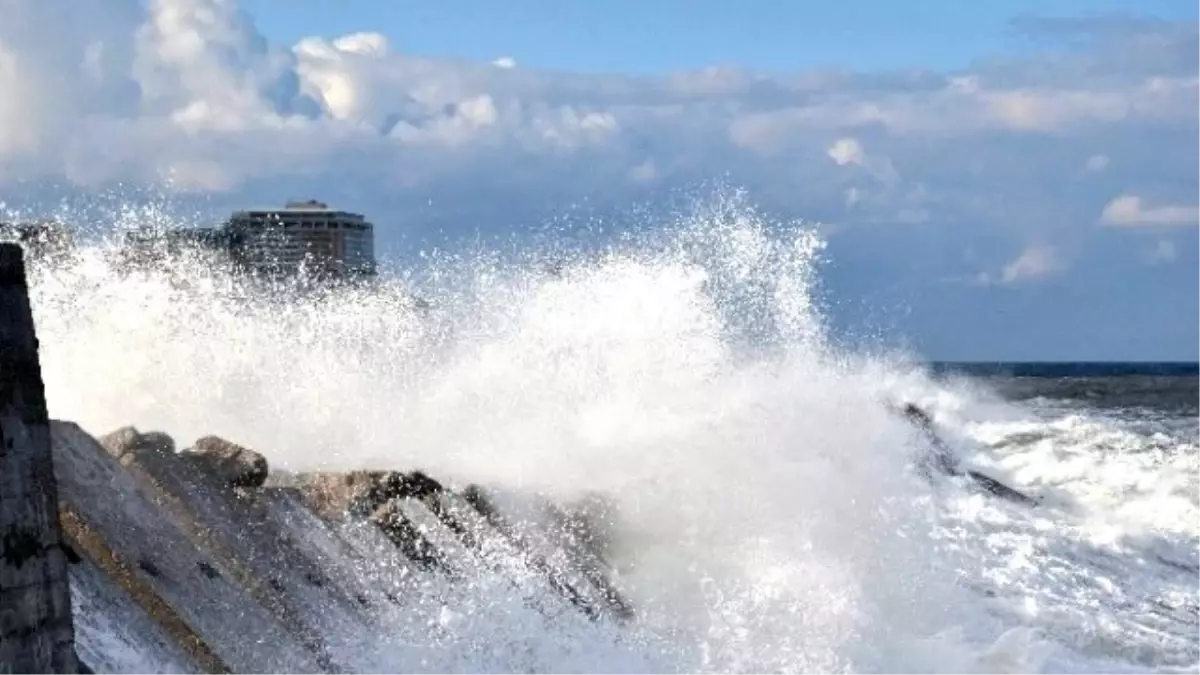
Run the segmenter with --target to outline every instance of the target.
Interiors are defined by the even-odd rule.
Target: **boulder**
[[[204,467],[226,484],[237,487],[261,487],[268,476],[268,462],[262,454],[215,436],[206,436],[195,441],[192,448],[181,453],[192,463]]]
[[[359,517],[364,517],[370,515],[395,497],[400,496],[404,478],[403,473],[392,471],[370,471],[365,473],[365,480],[360,479],[348,496],[347,513]]]
[[[319,516],[332,519],[339,519],[348,515],[364,518],[370,515],[381,502],[374,498],[377,483],[385,476],[385,472],[354,471],[346,473],[324,472],[302,473],[293,476],[290,487],[299,490],[306,505]]]
[[[419,499],[424,499],[443,490],[442,485],[419,470],[408,474],[392,471],[360,471],[344,473],[308,473],[295,475],[293,483],[301,492],[310,508],[323,517],[338,518],[349,516],[356,518],[367,518],[392,499],[409,497]]]
[[[167,434],[155,431],[142,433],[132,426],[126,426],[99,438],[100,443],[108,453],[119,460],[129,455],[141,455],[145,454],[162,456],[175,454],[176,448],[174,440]]]
[[[423,500],[442,492],[444,488],[442,484],[418,469],[408,474],[401,474],[398,482],[395,486],[394,493],[388,497],[408,497]]]
[[[505,520],[501,515],[487,489],[477,484],[468,484],[461,492],[461,497],[483,517],[490,523],[497,526]]]

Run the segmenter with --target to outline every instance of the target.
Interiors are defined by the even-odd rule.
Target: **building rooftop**
[[[284,210],[303,210],[307,211],[312,210],[328,211],[331,210],[326,203],[316,200],[311,199],[307,200],[294,200],[286,202]]]
[[[365,221],[363,214],[331,208],[327,203],[311,199],[301,201],[297,200],[289,201],[282,207],[275,207],[244,209],[233,213],[234,218],[249,216],[257,216],[263,214],[326,214],[331,217],[361,221]]]

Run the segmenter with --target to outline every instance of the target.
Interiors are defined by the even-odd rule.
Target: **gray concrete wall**
[[[61,544],[57,490],[51,452],[49,424],[38,356],[38,347],[28,295],[22,249],[16,244],[0,244],[0,672],[77,672],[66,560]]]

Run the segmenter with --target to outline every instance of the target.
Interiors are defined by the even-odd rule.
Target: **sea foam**
[[[67,261],[35,271],[33,293],[50,413],[101,434],[127,423],[189,439],[213,432],[264,452],[274,467],[290,469],[421,468],[437,475],[574,499],[597,494],[615,504],[610,557],[639,615],[630,627],[530,624],[508,610],[503,590],[477,588],[473,599],[446,588],[431,595],[416,625],[434,624],[456,649],[434,649],[432,632],[407,629],[415,617],[399,618],[361,668],[440,670],[885,671],[1019,671],[1039,669],[1051,656],[1029,617],[998,607],[979,590],[979,549],[969,549],[965,538],[985,515],[964,515],[972,497],[925,482],[911,469],[920,438],[884,404],[906,398],[928,404],[959,446],[990,438],[971,411],[1020,418],[1004,403],[935,383],[904,359],[846,353],[831,346],[816,290],[824,241],[804,223],[768,222],[739,194],[717,194],[689,212],[606,246],[572,252],[527,249],[515,258],[480,249],[420,258],[367,288],[346,288],[316,295],[249,288],[197,258],[179,257],[165,270],[127,270],[114,264],[114,242],[89,243]],[[1029,486],[1055,478],[1032,478],[1010,463],[1008,471]]]

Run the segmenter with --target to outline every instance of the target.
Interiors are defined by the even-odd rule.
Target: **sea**
[[[997,400],[1006,413],[976,417],[946,412],[956,433],[973,448],[971,461],[1013,486],[1045,499],[1036,509],[990,501],[985,508],[969,499],[955,498],[943,534],[973,558],[974,587],[1047,634],[1059,636],[1058,655],[1045,665],[1059,671],[1086,665],[1090,672],[1137,670],[1197,670],[1198,619],[1197,590],[1200,562],[1197,557],[1198,401],[1200,397],[1196,363],[1107,363],[931,364],[930,372]]]
[[[380,626],[369,670],[452,672],[1192,672],[1200,671],[1197,364],[1193,363],[936,363],[881,340],[870,349],[847,350],[832,335],[818,285],[826,249],[819,233],[804,224],[771,222],[739,198],[714,197],[690,212],[601,246],[566,252],[562,246],[460,249],[399,263],[374,285],[303,295],[284,288],[250,288],[185,255],[164,269],[129,270],[114,262],[116,243],[91,242],[61,260],[32,269],[32,297],[50,412],[98,434],[129,424],[186,439],[214,433],[262,451],[276,469],[420,468],[432,474],[570,499],[598,494],[611,504],[609,561],[638,615],[628,626],[535,624],[517,610],[473,613],[436,596],[395,626]],[[929,438],[895,410],[918,405],[957,465],[1030,497],[1030,502],[999,497],[965,473],[927,475],[916,469],[931,450]],[[510,606],[502,588],[478,588],[474,606]]]

